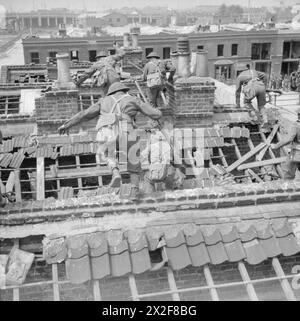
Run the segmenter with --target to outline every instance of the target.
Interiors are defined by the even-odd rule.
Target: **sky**
[[[249,1],[252,7],[267,6],[281,6],[280,2],[285,4],[285,5],[298,3],[300,0],[208,0],[142,0],[113,0],[109,1],[105,0],[0,0],[0,4],[4,5],[8,11],[29,11],[35,9],[42,9],[61,8],[63,7],[75,9],[85,9],[91,11],[102,11],[114,8],[119,8],[125,6],[135,7],[156,6],[167,6],[176,9],[181,9],[191,7],[198,5],[221,5],[222,3],[231,4],[238,4],[244,6],[248,6]]]

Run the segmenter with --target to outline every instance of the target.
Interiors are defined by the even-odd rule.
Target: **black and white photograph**
[[[300,0],[43,0],[0,0],[0,300],[1,308],[10,301],[93,301],[93,317],[128,319],[160,317],[199,319],[202,309],[210,301],[300,301]],[[18,310],[10,305],[10,313]]]

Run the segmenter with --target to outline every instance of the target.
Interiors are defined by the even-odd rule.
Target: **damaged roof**
[[[180,270],[190,265],[197,267],[207,264],[220,264],[226,262],[235,262],[244,261],[252,265],[261,263],[269,258],[273,258],[281,255],[290,256],[300,252],[300,248],[290,223],[286,220],[273,220],[272,225],[267,221],[263,223],[254,223],[228,224],[221,227],[209,226],[199,226],[193,223],[184,225],[174,225],[159,227],[152,227],[142,230],[132,230],[126,231],[114,230],[107,232],[99,232],[69,236],[61,238],[44,240],[44,256],[48,264],[60,262],[66,260],[67,272],[72,283],[82,283],[92,279],[99,279],[109,276],[120,276],[130,273],[139,274],[146,271],[158,269],[166,263],[174,270]],[[157,263],[151,261],[151,252],[161,248],[164,252],[161,261]]]

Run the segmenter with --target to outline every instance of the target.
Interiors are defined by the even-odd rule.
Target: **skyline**
[[[139,8],[147,6],[155,6],[168,7],[174,9],[185,9],[194,7],[200,5],[220,5],[224,3],[227,5],[240,5],[246,7],[249,5],[253,7],[265,6],[270,7],[288,5],[292,5],[300,2],[300,0],[232,0],[213,0],[209,1],[205,0],[185,0],[184,2],[180,0],[125,0],[113,0],[108,3],[104,0],[25,0],[0,0],[0,4],[4,6],[7,11],[27,11],[44,9],[65,8],[78,10],[101,11],[124,7],[135,7]]]

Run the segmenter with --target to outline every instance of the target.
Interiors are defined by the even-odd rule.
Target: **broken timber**
[[[250,168],[261,167],[267,166],[270,165],[278,164],[282,163],[286,161],[286,157],[279,157],[279,158],[264,160],[265,161],[260,161],[244,164],[239,166],[238,169],[239,170],[245,170]]]
[[[270,145],[275,136],[278,130],[279,126],[280,125],[275,125],[272,131],[268,137],[266,141],[267,144],[268,145],[264,147],[257,156],[257,161],[261,161],[263,158],[265,154],[269,147],[269,143]]]
[[[229,173],[238,167],[238,166],[242,164],[247,160],[257,153],[267,145],[267,143],[261,143],[258,145],[253,149],[248,152],[235,162],[229,166],[226,170]]]

